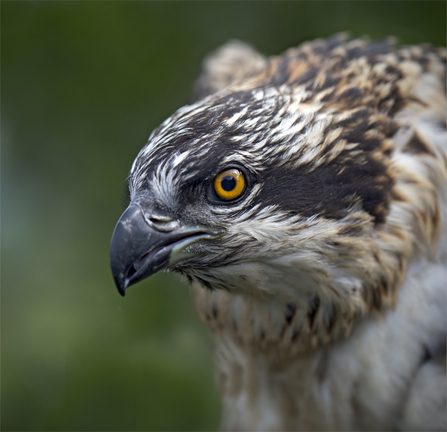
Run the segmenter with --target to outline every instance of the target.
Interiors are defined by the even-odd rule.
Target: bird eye
[[[229,169],[223,171],[219,174],[218,174],[214,180],[214,190],[217,196],[223,200],[233,200],[237,198],[242,194],[245,189],[245,179],[243,174],[239,170],[235,169]]]

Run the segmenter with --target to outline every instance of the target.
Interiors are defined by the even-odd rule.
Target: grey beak
[[[133,204],[128,207],[119,220],[112,237],[110,255],[112,272],[115,283],[121,295],[125,296],[125,289],[129,286],[136,283],[163,268],[169,263],[169,254],[167,248],[162,248],[155,253],[151,260],[147,263],[139,262],[146,254],[160,245],[167,242],[166,233],[157,231],[147,223],[141,210],[138,205]]]
[[[124,296],[126,288],[142,280],[167,267],[190,257],[183,249],[200,239],[213,239],[222,234],[222,230],[199,226],[182,226],[181,223],[165,225],[150,222],[150,218],[146,218],[139,204],[131,203],[122,215],[117,224],[112,237],[110,255],[112,274],[119,293]]]

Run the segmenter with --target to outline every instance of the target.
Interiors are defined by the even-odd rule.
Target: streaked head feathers
[[[227,233],[217,240],[190,245],[193,257],[171,268],[207,287],[282,296],[286,302],[294,297],[307,303],[316,297],[326,299],[327,309],[340,308],[345,315],[354,316],[395,303],[396,289],[403,279],[407,262],[418,250],[430,248],[440,228],[439,192],[446,175],[441,136],[447,137],[440,118],[445,111],[445,99],[437,99],[436,92],[421,92],[419,86],[443,89],[443,70],[437,65],[445,59],[445,51],[418,47],[396,49],[388,41],[369,43],[359,40],[345,42],[341,37],[307,43],[280,56],[267,59],[254,54],[255,67],[242,76],[221,75],[222,84],[217,93],[208,94],[217,84],[208,82],[205,69],[200,100],[179,110],[154,131],[133,164],[129,179],[131,198],[145,190],[157,207],[192,223],[224,228]],[[210,195],[210,187],[218,173],[230,168],[241,170],[248,185],[243,195],[233,202],[219,202]],[[410,124],[408,115],[420,110],[420,122]],[[430,138],[437,127],[436,140]]]

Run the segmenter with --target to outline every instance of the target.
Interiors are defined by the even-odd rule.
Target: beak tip
[[[122,297],[125,297],[126,291],[126,284],[124,283],[116,283],[117,288],[119,293]]]
[[[126,292],[126,289],[128,285],[128,280],[123,278],[117,277],[116,278],[114,274],[114,281],[120,295],[124,297]]]

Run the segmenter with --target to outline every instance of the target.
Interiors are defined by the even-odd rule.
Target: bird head
[[[130,203],[116,226],[111,245],[111,262],[114,279],[121,294],[130,286],[163,269],[180,273],[210,289],[222,289],[259,296],[279,295],[285,298],[320,298],[338,302],[363,302],[369,291],[384,279],[376,232],[387,216],[393,179],[389,171],[390,142],[387,138],[385,118],[373,116],[367,106],[337,112],[322,108],[322,104],[302,89],[291,90],[287,87],[264,86],[256,88],[225,90],[180,109],[153,132],[133,163],[129,176]]]

